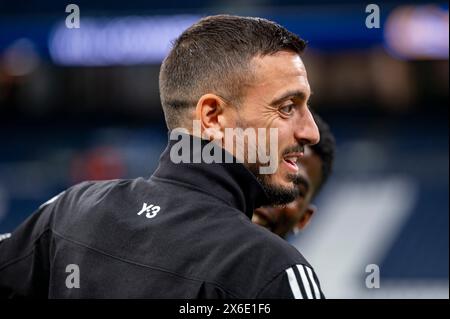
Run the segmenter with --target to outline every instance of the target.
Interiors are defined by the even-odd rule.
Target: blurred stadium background
[[[69,186],[86,179],[132,178],[151,174],[168,139],[158,96],[158,74],[160,62],[167,52],[171,41],[184,29],[204,15],[226,13],[265,17],[276,21],[310,42],[304,58],[313,90],[312,107],[328,121],[337,138],[338,150],[335,173],[316,202],[319,210],[309,228],[291,240],[315,267],[328,298],[448,298],[449,240],[448,158],[449,16],[447,3],[409,2],[400,1],[378,2],[381,12],[381,28],[368,29],[365,25],[367,3],[348,1],[336,6],[332,1],[256,0],[247,2],[198,0],[194,1],[166,0],[157,4],[150,1],[74,1],[81,10],[81,29],[68,29],[64,26],[66,1],[0,1],[0,233],[11,231],[42,203]],[[380,267],[380,288],[369,289],[365,286],[366,268],[371,263]]]

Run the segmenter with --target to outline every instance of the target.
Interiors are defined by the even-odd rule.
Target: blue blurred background
[[[338,150],[334,174],[315,203],[319,209],[311,224],[304,232],[290,240],[316,268],[326,294],[330,298],[448,298],[449,241],[448,152],[449,23],[448,3],[415,1],[376,2],[380,9],[380,28],[366,28],[366,3],[347,1],[338,5],[331,1],[259,0],[247,1],[166,1],[158,3],[147,1],[76,1],[81,13],[80,29],[65,28],[66,8],[70,1],[0,1],[0,233],[10,232],[41,204],[70,185],[89,179],[131,178],[151,175],[166,144],[167,134],[158,95],[158,75],[160,63],[170,48],[170,42],[187,27],[205,15],[224,13],[265,17],[280,23],[309,42],[309,47],[304,57],[314,95],[310,104],[330,125],[337,139]],[[368,289],[365,284],[366,268],[370,264],[378,264],[381,277],[380,288]]]

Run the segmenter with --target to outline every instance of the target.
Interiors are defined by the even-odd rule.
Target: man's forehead
[[[302,76],[307,77],[306,69],[302,60],[300,56],[294,52],[286,51],[280,51],[273,54],[262,56],[258,56],[253,58],[252,62],[254,67],[257,72],[268,75],[272,73],[276,74],[280,74],[294,76]]]
[[[310,94],[310,88],[308,83],[306,70],[302,60],[299,55],[293,52],[285,51],[281,51],[274,54],[261,57],[257,57],[252,60],[255,73],[255,77],[252,85],[253,87],[263,89],[266,94],[277,96],[286,91],[302,91],[306,97]]]

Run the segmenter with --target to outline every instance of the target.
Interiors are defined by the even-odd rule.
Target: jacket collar
[[[254,209],[268,203],[268,199],[263,188],[252,173],[242,163],[237,163],[235,158],[231,154],[219,147],[216,147],[221,151],[222,159],[226,155],[233,159],[233,163],[205,163],[199,153],[210,142],[194,136],[186,134],[179,134],[178,140],[170,140],[167,147],[160,157],[159,165],[153,176],[160,178],[172,180],[184,183],[193,186],[214,197],[221,199],[233,207],[243,212],[251,219]],[[190,149],[188,150],[190,157],[186,162],[174,163],[171,159],[171,148],[175,151],[179,150],[182,140],[189,141]],[[202,159],[200,163],[193,163],[193,158]]]

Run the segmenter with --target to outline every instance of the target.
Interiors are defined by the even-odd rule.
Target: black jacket
[[[309,264],[295,248],[279,237],[251,222],[252,210],[266,201],[265,193],[255,177],[241,164],[173,164],[169,158],[170,148],[175,142],[171,142],[161,157],[159,166],[150,179],[118,180],[80,183],[44,204],[8,237],[0,241],[0,294],[5,297],[82,298],[316,298],[323,297],[317,278]]]

